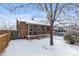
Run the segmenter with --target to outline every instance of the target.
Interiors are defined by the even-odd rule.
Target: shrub
[[[73,31],[71,32],[67,32],[64,37],[64,40],[69,43],[72,44],[77,43],[75,42],[79,42],[79,33],[77,31]]]

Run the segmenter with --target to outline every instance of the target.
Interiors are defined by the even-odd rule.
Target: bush
[[[12,35],[11,39],[14,40],[18,38],[18,31],[11,31],[11,37]]]
[[[76,43],[77,41],[79,44],[79,33],[77,31],[73,31],[71,32],[67,32],[64,37],[64,40],[69,43],[72,44]]]

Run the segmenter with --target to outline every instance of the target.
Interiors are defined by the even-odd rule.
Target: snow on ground
[[[63,37],[55,36],[54,37],[54,46],[50,46],[49,42],[49,38],[45,38],[40,40],[30,40],[32,41],[19,39],[17,40],[12,40],[9,44],[9,45],[5,50],[5,52],[1,55],[6,56],[77,56],[78,55],[79,57],[79,46],[75,45],[70,45],[66,43],[65,42],[63,39]]]

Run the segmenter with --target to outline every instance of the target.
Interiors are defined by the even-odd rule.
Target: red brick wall
[[[19,36],[20,38],[24,38],[28,33],[28,24],[25,24],[25,22],[20,22],[18,25]]]

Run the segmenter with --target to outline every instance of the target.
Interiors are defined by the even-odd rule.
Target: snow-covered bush
[[[71,32],[67,32],[64,37],[64,40],[69,43],[72,44],[76,43],[77,41],[79,44],[79,32],[75,31],[69,31]]]

